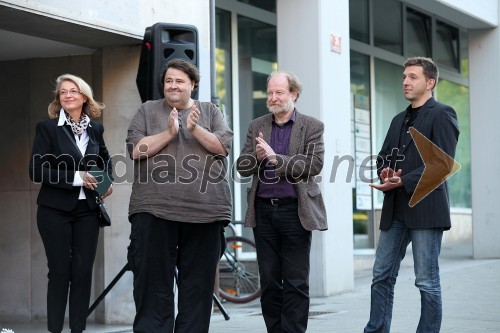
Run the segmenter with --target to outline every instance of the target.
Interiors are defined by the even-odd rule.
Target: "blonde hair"
[[[86,97],[87,101],[83,105],[83,113],[87,114],[91,119],[95,119],[100,117],[102,111],[106,106],[102,103],[95,101],[93,97],[93,93],[91,87],[81,78],[77,76],[70,74],[63,74],[56,79],[56,86],[54,92],[54,97],[53,101],[49,104],[48,109],[48,114],[50,118],[57,118],[62,107],[60,103],[59,95],[61,86],[63,82],[68,81],[74,83],[77,87],[80,93]]]

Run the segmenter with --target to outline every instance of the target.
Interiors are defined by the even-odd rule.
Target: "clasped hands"
[[[168,119],[168,131],[173,135],[177,135],[179,131],[179,128],[182,128],[182,124],[178,121],[180,121],[179,115],[179,111],[174,107],[172,110]],[[187,129],[192,132],[197,126],[199,120],[200,112],[195,104],[191,105],[191,110],[187,118]]]
[[[263,138],[263,134],[259,131],[259,135],[256,139],[257,144],[256,145],[256,156],[258,161],[262,161],[263,159],[268,158],[269,163],[272,165],[276,165],[277,163],[276,155],[274,151],[269,145]]]
[[[396,173],[391,167],[387,167],[382,170],[380,174],[380,178],[382,182],[381,184],[373,183],[368,185],[372,187],[383,192],[404,186],[401,179],[402,170],[400,168]]]

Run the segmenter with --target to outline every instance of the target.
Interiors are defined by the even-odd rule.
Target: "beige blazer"
[[[278,162],[275,168],[276,176],[287,176],[292,178],[296,181],[294,185],[298,196],[298,213],[301,223],[306,230],[327,230],[327,221],[326,210],[320,190],[315,178],[321,171],[323,166],[324,148],[323,138],[324,124],[320,121],[312,117],[304,115],[296,111],[296,118],[292,129],[289,147],[289,155],[277,155]],[[236,165],[238,173],[244,177],[252,177],[252,185],[247,191],[247,198],[248,208],[246,213],[245,222],[245,227],[255,227],[255,200],[258,182],[259,162],[257,161],[255,148],[256,144],[255,138],[262,132],[265,140],[270,143],[272,124],[272,113],[258,118],[250,123],[245,144]]]

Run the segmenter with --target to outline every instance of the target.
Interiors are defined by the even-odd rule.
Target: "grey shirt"
[[[187,128],[187,117],[190,109],[179,110],[180,127],[178,136],[154,156],[134,161],[134,182],[129,207],[129,215],[141,212],[149,213],[163,219],[181,222],[202,223],[231,220],[231,199],[229,186],[227,178],[227,161],[226,157],[211,153],[202,146]],[[167,129],[168,119],[172,108],[162,99],[147,102],[142,105],[129,126],[127,142],[130,155],[134,147],[142,138],[160,133]],[[198,125],[211,132],[217,137],[228,152],[231,148],[233,134],[217,107],[213,103],[195,101],[197,107],[200,111]]]

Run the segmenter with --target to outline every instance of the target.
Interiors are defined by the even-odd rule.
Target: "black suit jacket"
[[[71,211],[77,204],[81,186],[76,187],[72,185],[76,171],[85,171],[90,169],[92,165],[96,165],[107,172],[110,177],[112,173],[111,159],[103,138],[104,127],[99,122],[90,121],[87,131],[89,138],[87,149],[83,157],[77,146],[71,129],[68,125],[58,126],[58,118],[43,121],[37,124],[29,167],[29,175],[33,182],[42,184],[37,200],[38,204],[65,211]],[[84,188],[88,204],[91,209],[96,209],[95,192]]]
[[[409,205],[410,198],[415,190],[425,167],[417,148],[410,134],[404,137],[405,142],[399,142],[401,131],[405,118],[406,110],[395,116],[392,121],[378,158],[377,166],[379,175],[383,167],[390,166],[386,156],[391,155],[392,149],[400,147],[399,154],[404,156],[404,160],[397,162],[396,169],[402,169],[402,176],[403,188],[384,192],[384,199],[381,218],[380,229],[387,230],[392,224],[395,204],[398,204],[404,217],[404,223],[410,228],[432,228],[441,227],[448,230],[451,226],[450,211],[448,191],[446,181],[440,185],[411,209]],[[450,106],[437,102],[434,98],[430,98],[420,109],[412,126],[452,158],[454,157],[459,134],[459,128],[456,113]],[[395,200],[395,191],[400,191],[399,200]]]

